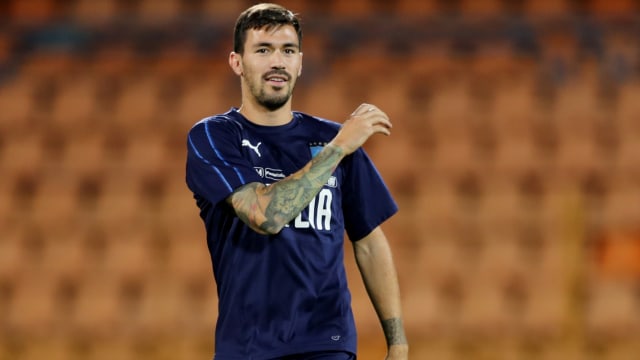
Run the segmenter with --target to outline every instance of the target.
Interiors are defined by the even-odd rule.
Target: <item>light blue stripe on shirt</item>
[[[242,175],[236,167],[233,167],[221,156],[217,148],[216,147],[212,138],[209,131],[209,123],[205,121],[205,130],[210,145],[219,160],[223,162],[223,164],[229,167],[232,167],[235,172],[239,179],[242,184],[245,184],[245,181]]]
[[[193,142],[190,135],[188,138],[189,144],[196,155],[199,158],[206,164],[210,166],[218,175],[222,180],[230,192],[234,191],[233,190],[232,186],[230,184],[219,169],[215,166],[208,160],[202,156],[193,143]]]

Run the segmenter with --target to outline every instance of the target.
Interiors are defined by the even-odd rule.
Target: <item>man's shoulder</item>
[[[232,112],[230,112],[212,115],[203,118],[198,121],[194,124],[190,130],[190,133],[209,132],[213,131],[216,129],[235,129],[233,128],[241,129],[242,125],[234,116]]]
[[[337,130],[341,127],[341,124],[337,122],[321,117],[313,115],[308,114],[300,111],[294,111],[295,115],[300,117],[305,123],[320,127],[324,127]]]

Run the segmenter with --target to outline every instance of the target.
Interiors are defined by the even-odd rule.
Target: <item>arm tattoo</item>
[[[244,221],[268,232],[274,232],[289,222],[304,209],[327,181],[335,169],[343,154],[340,148],[332,146],[325,146],[325,148],[302,169],[286,178],[268,186],[265,190],[264,194],[267,198],[265,205],[261,206],[258,200],[259,195],[257,191],[260,184],[250,184],[241,190],[241,196],[234,196],[233,204],[239,217]]]
[[[407,340],[405,335],[403,326],[402,319],[398,318],[390,318],[392,319],[383,320],[382,325],[385,337],[388,345],[402,345],[407,344]]]

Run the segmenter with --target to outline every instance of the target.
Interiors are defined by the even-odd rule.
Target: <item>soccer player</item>
[[[381,322],[388,346],[387,360],[408,359],[408,348],[403,326],[397,276],[389,245],[380,225],[397,211],[397,207],[382,179],[361,146],[373,134],[389,135],[392,125],[386,114],[373,105],[361,104],[342,125],[298,112],[292,112],[291,94],[302,67],[301,30],[298,18],[289,10],[275,4],[258,4],[244,11],[236,21],[233,48],[228,63],[241,80],[242,106],[200,121],[189,131],[186,182],[193,193],[205,225],[219,301],[214,360],[310,359],[343,360],[356,358],[357,339],[343,259],[343,249],[345,230],[353,246],[356,260],[367,290]]]

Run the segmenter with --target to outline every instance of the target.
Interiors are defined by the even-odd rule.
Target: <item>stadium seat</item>
[[[131,320],[126,319],[128,314],[123,307],[121,296],[122,288],[122,284],[118,282],[107,273],[96,274],[94,278],[87,278],[79,292],[77,305],[73,315],[69,320],[75,332],[94,338],[99,338],[113,334],[125,329],[125,324]]]
[[[564,326],[566,321],[565,312],[566,312],[567,288],[559,278],[551,273],[539,273],[539,275],[532,278],[530,284],[530,289],[528,293],[528,299],[521,321],[522,332],[527,336],[534,336],[540,339],[554,339],[561,335]]]
[[[151,256],[146,239],[146,235],[143,230],[130,230],[124,229],[119,231],[115,230],[110,232],[110,241],[105,253],[104,271],[109,274],[109,277],[120,283],[124,283],[138,281],[143,281],[152,273],[153,267]]]
[[[595,279],[591,283],[588,290],[589,294],[586,309],[586,330],[593,336],[597,336],[607,338],[616,338],[623,337],[629,333],[634,333],[640,330],[640,317],[638,304],[636,299],[633,285],[626,282],[601,280]]]
[[[52,333],[56,315],[53,298],[53,284],[45,277],[40,274],[32,274],[31,276],[22,278],[22,281],[16,284],[15,293],[8,316],[6,320],[6,326],[16,333],[39,337]]]
[[[72,185],[74,180],[71,173],[64,171],[60,171],[60,173],[52,174],[46,174],[40,183],[37,191],[33,200],[33,208],[29,213],[30,219],[35,224],[47,229],[47,231],[60,231],[70,226],[75,223],[76,205],[75,189]]]
[[[335,18],[346,18],[351,20],[355,19],[360,18],[360,19],[369,17],[373,15],[375,11],[374,6],[374,0],[353,0],[349,1],[331,1],[331,6],[330,8],[331,16]]]
[[[395,2],[394,13],[397,17],[401,18],[410,19],[421,19],[428,18],[437,14],[438,10],[438,6],[437,1],[433,0],[426,1],[406,0],[399,0]]]
[[[99,108],[98,104],[99,88],[100,85],[96,78],[90,72],[80,72],[79,74],[71,75],[62,81],[58,91],[58,95],[53,103],[52,110],[50,114],[50,121],[53,128],[69,133],[79,132],[89,129],[95,129],[96,123],[100,123],[97,117]]]
[[[1,155],[0,162],[0,168],[4,174],[18,174],[28,172],[36,172],[43,166],[46,155],[43,148],[43,133],[36,130],[30,130],[24,129],[28,131],[13,132],[11,136],[7,136],[4,146],[4,150]]]
[[[505,13],[502,7],[503,1],[497,0],[462,0],[461,2],[460,9],[463,15],[472,21],[478,20],[495,19]]]
[[[137,10],[139,20],[143,25],[150,26],[165,26],[171,23],[172,21],[180,16],[181,8],[183,1],[179,0],[152,0],[154,1],[146,0],[141,0]]]
[[[14,0],[9,2],[9,15],[12,21],[17,24],[23,26],[33,26],[37,24],[47,23],[45,22],[52,20],[55,14],[56,6],[55,2],[52,0],[42,0],[24,1]]]
[[[525,14],[533,19],[547,19],[555,17],[565,16],[569,14],[571,10],[569,1],[563,0],[526,0],[524,3],[524,10]]]
[[[39,81],[35,78],[28,76],[18,76],[3,83],[0,87],[0,106],[3,110],[3,114],[0,118],[0,129],[6,131],[27,130],[30,118],[35,114],[36,104],[35,94]]]
[[[593,0],[588,2],[588,9],[591,14],[597,18],[610,19],[613,17],[627,17],[637,11],[637,3],[631,0],[618,0],[614,1],[598,0]]]
[[[118,7],[117,0],[105,0],[98,2],[90,0],[77,0],[71,12],[72,18],[78,23],[85,26],[93,26],[98,27],[106,25],[114,20],[118,17]]]

